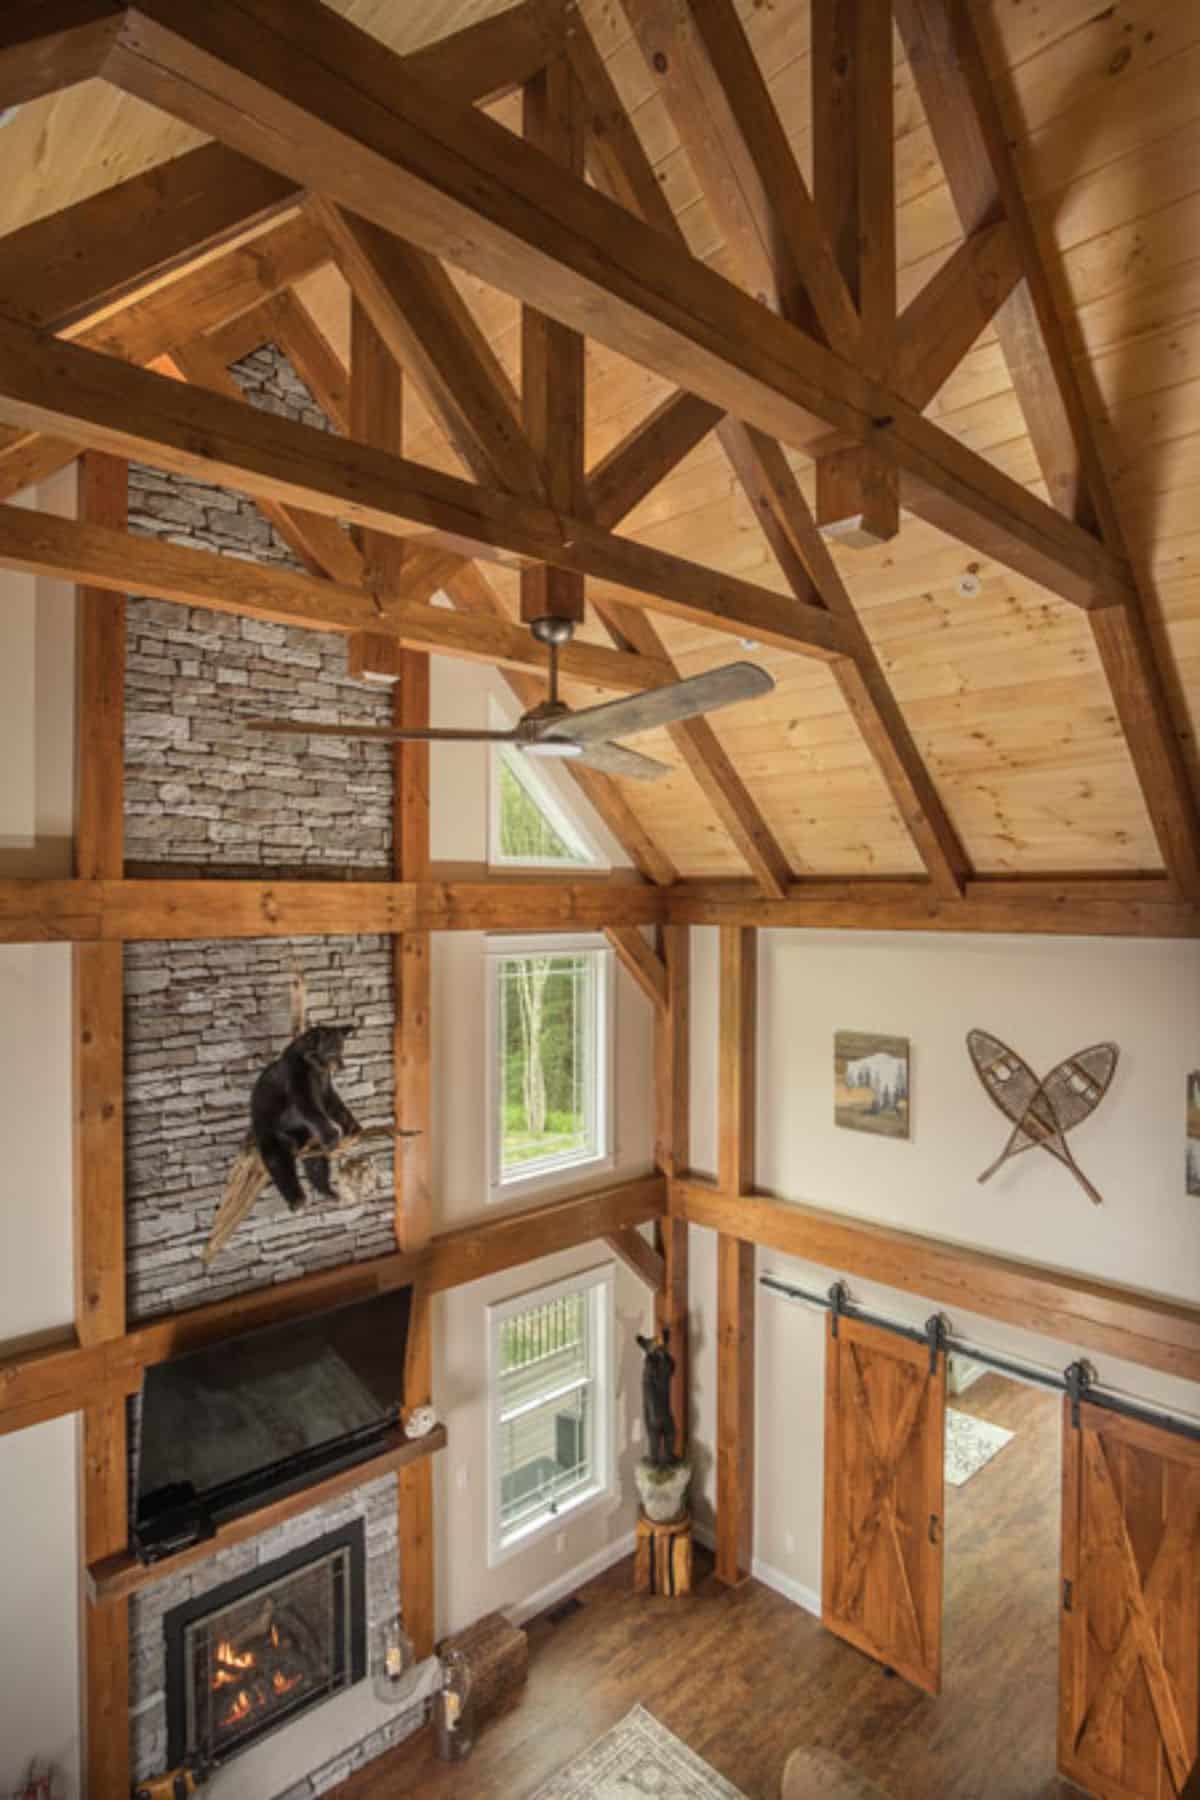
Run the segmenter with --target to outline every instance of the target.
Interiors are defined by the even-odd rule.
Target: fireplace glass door
[[[217,1764],[361,1678],[365,1670],[364,1541],[362,1520],[170,1612],[164,1622],[167,1635],[169,1764],[174,1767],[191,1754]]]

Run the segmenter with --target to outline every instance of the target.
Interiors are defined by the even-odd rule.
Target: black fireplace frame
[[[187,1741],[187,1626],[230,1606],[261,1588],[345,1548],[348,1554],[350,1642],[344,1642],[344,1622],[340,1617],[334,1622],[339,1641],[334,1646],[347,1675],[336,1691],[344,1692],[367,1675],[367,1643],[365,1521],[360,1517],[295,1549],[167,1611],[162,1622],[166,1641],[167,1767],[180,1767],[190,1748]],[[307,1706],[263,1729],[252,1741],[257,1743],[332,1695],[314,1695]],[[231,1760],[252,1744],[240,1746],[220,1761]]]

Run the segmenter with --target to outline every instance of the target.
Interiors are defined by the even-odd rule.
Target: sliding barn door
[[[943,1569],[943,1506],[945,1355],[939,1350],[931,1367],[930,1348],[861,1321],[831,1315],[827,1344],[823,1579],[823,1621],[827,1627],[932,1694],[940,1690]]]
[[[1061,1773],[1103,1800],[1171,1800],[1182,1793],[1197,1757],[1200,1707],[1200,1443],[1082,1402],[1076,1429],[1068,1399],[1064,1413],[1062,1567],[1063,1583],[1060,1646],[1059,1760]]]

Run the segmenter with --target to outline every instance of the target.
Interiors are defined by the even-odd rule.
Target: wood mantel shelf
[[[448,1437],[444,1425],[438,1425],[427,1436],[408,1441],[399,1427],[389,1434],[376,1454],[299,1491],[218,1526],[215,1535],[152,1563],[142,1564],[130,1549],[89,1564],[86,1569],[88,1598],[94,1606],[104,1606],[162,1580],[229,1547],[245,1541],[289,1519],[369,1481],[424,1459],[445,1446]]]

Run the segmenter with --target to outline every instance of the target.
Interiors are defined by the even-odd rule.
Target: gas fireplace
[[[169,1612],[165,1617],[169,1767],[193,1755],[213,1765],[225,1760],[361,1678],[366,1672],[365,1541],[363,1521],[359,1520]]]

